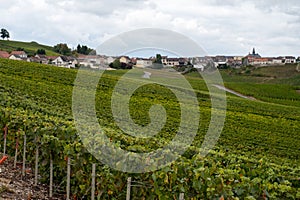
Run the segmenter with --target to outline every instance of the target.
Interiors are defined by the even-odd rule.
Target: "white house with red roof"
[[[13,55],[19,57],[23,59],[23,58],[27,58],[28,56],[25,51],[12,51],[10,55]]]

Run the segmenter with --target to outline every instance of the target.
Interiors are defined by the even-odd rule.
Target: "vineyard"
[[[227,101],[227,114],[224,128],[216,146],[206,157],[199,156],[200,148],[209,125],[211,114],[211,102],[207,87],[200,76],[192,74],[186,76],[196,93],[200,107],[200,119],[198,132],[192,144],[182,156],[170,165],[156,171],[142,174],[123,173],[112,169],[101,163],[86,150],[76,131],[72,113],[72,93],[77,71],[32,63],[0,59],[0,125],[3,131],[0,141],[0,151],[19,161],[26,160],[25,168],[30,167],[38,173],[38,183],[52,185],[51,197],[65,195],[71,199],[126,199],[128,177],[132,179],[130,199],[179,199],[181,192],[186,199],[300,199],[300,96],[296,91],[300,87],[297,83],[298,79],[292,84],[272,83],[257,84],[258,77],[246,77],[244,81],[237,82],[242,76],[231,77],[224,73],[225,86],[246,95],[255,97],[258,101],[251,101],[228,94]],[[114,121],[111,105],[111,96],[118,81],[127,71],[106,71],[99,82],[96,94],[96,110],[99,123],[113,144],[125,150],[136,152],[148,152],[162,147],[170,142],[178,130],[180,119],[179,103],[172,91],[159,85],[153,84],[146,85],[136,90],[130,101],[130,113],[134,122],[144,126],[150,122],[149,110],[152,105],[159,103],[166,109],[167,117],[166,123],[159,133],[149,141],[124,134]],[[0,197],[7,191],[0,187]],[[91,71],[86,76],[94,76]],[[92,175],[95,170],[94,180]]]

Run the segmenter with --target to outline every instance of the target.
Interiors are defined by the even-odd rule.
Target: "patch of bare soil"
[[[37,199],[35,200],[49,199],[49,189],[47,185],[38,184],[36,187],[34,184],[34,175],[30,167],[26,169],[26,174],[23,178],[22,173],[22,169],[19,164],[15,170],[13,167],[13,163],[12,159],[7,159],[4,163],[0,164],[0,200],[30,200]],[[57,197],[53,198],[53,200],[60,199],[64,199],[64,196]],[[3,157],[0,153],[0,159]]]
[[[296,90],[296,92],[300,94],[300,90]]]

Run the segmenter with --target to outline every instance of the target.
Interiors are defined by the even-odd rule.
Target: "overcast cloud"
[[[8,1],[0,0],[0,27],[5,28],[10,32],[12,40],[33,41],[50,45],[54,45],[61,42],[67,43],[70,47],[75,47],[78,43],[87,45],[95,48],[108,39],[121,33],[139,28],[159,28],[173,30],[188,36],[200,45],[211,55],[223,54],[230,55],[246,55],[254,46],[264,56],[291,55],[300,56],[299,46],[300,42],[300,4],[298,0],[256,0],[192,0],[186,1],[164,0],[128,0],[124,1],[114,0],[12,0]]]

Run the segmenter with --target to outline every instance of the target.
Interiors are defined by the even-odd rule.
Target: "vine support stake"
[[[15,155],[14,160],[14,168],[16,168],[17,160],[18,153],[19,143],[19,136],[17,136],[16,141]]]
[[[179,200],[184,200],[184,193],[180,193],[179,198]]]
[[[127,191],[126,200],[130,200],[130,199],[131,193],[130,195],[131,191],[131,183],[132,179],[130,176],[127,181]]]
[[[51,155],[50,158],[50,179],[49,192],[49,196],[51,200],[53,196],[53,160]]]
[[[5,125],[4,130],[4,145],[3,156],[7,155],[6,154],[6,152],[7,138],[8,129],[7,125]]]
[[[69,156],[67,159],[67,189],[66,187],[67,193],[67,200],[70,200],[70,182],[71,168],[71,161]]]
[[[91,200],[94,200],[95,198],[95,185],[96,171],[96,164],[93,164],[92,167],[92,184],[91,188],[92,186],[91,193]]]
[[[23,155],[23,163],[22,172],[22,176],[25,176],[25,172],[26,162],[26,147],[27,143],[26,138],[26,134],[24,134],[24,140]]]
[[[39,148],[37,144],[36,148],[35,157],[35,186],[37,186],[38,182],[38,162],[39,152]]]

